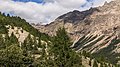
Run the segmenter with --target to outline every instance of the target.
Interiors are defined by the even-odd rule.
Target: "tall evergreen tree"
[[[65,30],[65,28],[60,28],[56,33],[56,35],[53,39],[52,45],[53,45],[51,48],[51,53],[53,54],[54,58],[54,66],[63,67],[72,67],[77,64],[77,65],[81,66],[81,62],[80,64],[81,60],[81,57],[73,51],[70,47],[71,43],[70,39]]]
[[[18,44],[18,38],[14,35],[13,31],[10,37],[10,42],[13,44]]]
[[[0,49],[2,49],[6,48],[5,43],[5,41],[2,35],[0,35]]]

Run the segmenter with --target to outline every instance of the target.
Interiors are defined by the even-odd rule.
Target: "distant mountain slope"
[[[75,10],[72,12],[67,13],[57,18],[56,20],[49,24],[44,26],[36,26],[38,27],[34,26],[39,29],[40,29],[41,32],[48,33],[50,35],[55,35],[55,33],[59,27],[65,27],[68,33],[72,36],[76,36],[80,34],[86,34],[83,32],[87,30],[82,30],[83,28],[86,29],[84,28],[86,24],[87,25],[89,24],[89,21],[88,23],[86,19],[86,23],[83,23],[85,19],[89,17],[95,12],[99,12],[100,11],[96,8],[92,8],[88,10],[82,12]],[[86,25],[87,29],[89,27],[87,27]],[[88,30],[87,33],[89,32]],[[81,28],[82,26],[82,29]]]
[[[57,34],[54,32],[60,27],[65,27],[69,35],[74,42],[72,46],[70,46],[78,52],[80,52],[84,50],[89,52],[95,56],[101,55],[105,57],[112,63],[116,64],[120,64],[119,60],[120,48],[119,49],[120,41],[120,0],[115,0],[109,3],[106,3],[102,6],[96,8],[92,8],[86,11],[84,11],[80,12],[75,10],[75,11],[67,13],[57,18],[56,20],[49,24],[44,26],[39,26],[35,28],[39,29],[42,32],[46,33],[53,36],[53,35]],[[109,58],[113,58],[114,59],[109,59]]]
[[[72,12],[67,13],[59,17],[54,21],[47,25],[43,26],[38,26],[38,30],[39,28],[41,32],[44,32],[49,34],[50,35],[56,34],[55,33],[55,31],[60,27],[65,27],[68,33],[72,36],[74,37],[71,37],[75,39],[74,40],[79,36],[83,36],[82,35],[90,33],[95,34],[104,34],[108,35],[114,33],[119,36],[119,29],[120,25],[119,22],[120,18],[119,20],[120,15],[119,17],[120,11],[119,4],[119,0],[114,0],[116,1],[113,1],[109,3],[104,3],[106,4],[101,7],[93,8],[92,8],[88,10],[80,12],[76,10]]]

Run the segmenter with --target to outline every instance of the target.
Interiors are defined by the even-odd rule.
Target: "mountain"
[[[105,5],[100,7],[90,9],[85,11],[81,11],[81,12],[76,10],[63,15],[57,18],[56,20],[49,24],[44,26],[44,25],[38,26],[30,25],[29,23],[19,17],[15,16],[5,15],[4,13],[0,13],[0,66],[3,67],[54,67],[120,67],[120,46],[119,48],[120,42],[120,34],[119,36],[120,30],[120,19],[119,21],[120,15],[120,1],[116,0],[109,3],[105,3]]]
[[[118,33],[119,32],[115,32],[116,30],[118,31],[119,27],[119,1],[117,0],[115,1],[113,1],[109,3],[104,3],[106,4],[101,7],[93,8],[92,8],[88,10],[84,11],[81,12],[76,10],[72,12],[67,13],[59,17],[54,21],[47,25],[43,26],[39,26],[40,31],[42,32],[49,33],[47,34],[51,35],[55,34],[55,31],[60,27],[65,27],[68,33],[74,36],[79,36],[90,33],[99,34],[97,33],[102,34],[107,34],[105,35],[112,33],[114,33],[114,31],[116,34],[120,34]],[[114,21],[115,20],[117,21]],[[114,23],[115,22],[117,23]]]
[[[72,44],[72,43],[64,28],[61,28],[56,31],[56,35],[54,36],[48,36],[47,34],[39,32],[38,30],[33,27],[23,19],[19,18],[21,17],[14,16],[10,16],[8,13],[7,17],[4,13],[0,13],[0,67],[36,67],[97,67],[104,66],[115,67],[115,65],[111,63],[108,62],[103,58],[98,59],[93,57],[92,56],[91,54],[84,51],[77,53],[70,47]]]
[[[36,28],[40,30],[40,31],[52,36],[56,35],[55,31],[56,32],[60,27],[65,27],[66,30],[68,34],[71,38],[74,43],[73,44],[71,47],[77,52],[85,51],[90,52],[94,57],[98,57],[97,58],[102,56],[111,63],[115,64],[119,64],[120,66],[120,59],[119,61],[120,51],[120,47],[119,49],[120,41],[120,0],[115,0],[108,3],[107,2],[102,6],[94,8],[90,8],[90,9],[85,11],[81,11],[81,12],[76,10],[65,14],[59,17],[54,21],[47,25],[43,26],[37,26]]]
[[[86,23],[86,25],[90,24],[87,22],[89,20],[86,20],[86,22],[84,25],[83,21],[84,22],[83,20],[90,16],[95,12],[99,12],[99,10],[95,8],[92,8],[88,10],[82,12],[75,10],[72,12],[70,12],[59,17],[54,21],[47,25],[43,26],[44,25],[40,26],[34,26],[39,29],[40,29],[41,32],[48,33],[50,35],[55,35],[55,31],[56,32],[58,28],[63,27],[65,27],[67,31],[70,35],[74,37],[78,36],[78,35],[83,33],[84,34],[85,34],[84,31],[87,31],[80,28],[83,27]],[[87,34],[89,31],[86,32],[86,33]],[[75,40],[75,39],[76,38],[72,39]]]

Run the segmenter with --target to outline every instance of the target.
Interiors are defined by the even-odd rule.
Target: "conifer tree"
[[[5,43],[5,41],[2,35],[0,35],[0,49],[2,49],[6,48]]]
[[[14,35],[13,31],[10,37],[10,42],[13,44],[18,44],[18,38]]]
[[[57,30],[59,31],[56,32],[56,35],[53,40],[52,44],[53,46],[51,48],[51,53],[53,53],[54,57],[54,65],[56,66],[57,65],[59,67],[72,67],[77,64],[77,65],[81,66],[81,62],[80,64],[81,60],[80,56],[73,51],[70,47],[71,43],[70,39],[65,30],[65,28],[61,28]]]
[[[95,59],[94,62],[93,67],[98,67],[97,61]]]

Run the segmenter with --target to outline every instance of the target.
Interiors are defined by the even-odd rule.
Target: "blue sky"
[[[19,16],[24,19],[28,22],[33,23],[38,23],[42,22],[44,24],[50,23],[50,22],[54,21],[57,17],[70,11],[76,10],[83,11],[89,9],[91,7],[97,7],[103,5],[105,1],[112,1],[110,0],[0,0],[0,10],[1,12],[8,13],[15,16]]]
[[[31,2],[42,3],[44,1],[42,0],[14,0],[12,1],[21,2]]]

